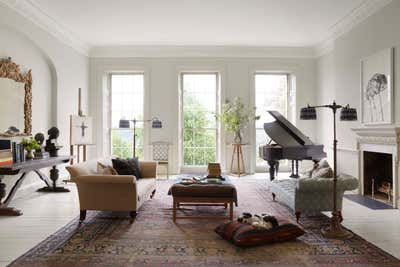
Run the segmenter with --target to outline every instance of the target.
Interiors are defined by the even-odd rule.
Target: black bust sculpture
[[[57,127],[53,127],[48,130],[48,134],[49,136],[46,142],[45,150],[50,153],[50,157],[57,157],[58,155],[58,150],[63,146],[58,146],[57,143],[57,139],[59,136],[59,131]]]
[[[45,138],[44,134],[42,133],[37,133],[34,137],[34,138],[40,146],[40,148],[35,150],[35,158],[42,159],[40,158],[45,158],[49,157],[49,153],[44,151],[43,145]]]

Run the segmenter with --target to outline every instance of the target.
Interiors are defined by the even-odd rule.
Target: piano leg
[[[271,181],[273,181],[275,178],[275,166],[277,162],[273,160],[269,161],[268,162],[269,166],[270,180]]]
[[[291,163],[291,173],[290,178],[299,178],[298,171],[298,160],[292,160]]]

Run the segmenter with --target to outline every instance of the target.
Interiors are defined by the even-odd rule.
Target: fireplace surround
[[[400,150],[400,127],[365,127],[363,128],[353,128],[357,138],[358,164],[359,190],[360,194],[372,197],[374,193],[374,197],[391,205],[395,208],[400,208],[399,195],[399,179],[399,160],[398,158]],[[374,192],[371,191],[374,187]]]

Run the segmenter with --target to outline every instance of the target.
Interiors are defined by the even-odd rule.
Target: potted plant
[[[216,114],[216,118],[222,122],[223,126],[226,131],[234,133],[234,142],[238,144],[242,142],[241,132],[249,123],[259,119],[261,117],[255,115],[255,107],[251,109],[245,107],[240,97],[235,97],[233,101],[231,102],[227,100],[223,105],[221,114]]]
[[[33,151],[41,148],[39,144],[36,140],[31,137],[32,138],[28,139],[23,138],[22,142],[21,142],[24,148],[27,152],[26,157],[27,161],[28,159],[32,159],[34,158]]]

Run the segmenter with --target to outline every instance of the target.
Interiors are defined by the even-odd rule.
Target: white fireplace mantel
[[[352,128],[352,130],[356,135],[357,140],[358,162],[358,170],[360,185],[360,193],[364,194],[364,151],[374,152],[387,153],[392,155],[393,163],[393,207],[398,208],[400,207],[400,198],[399,200],[400,192],[400,166],[399,162],[400,148],[400,126],[390,126],[386,127],[372,127]]]

